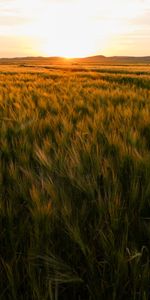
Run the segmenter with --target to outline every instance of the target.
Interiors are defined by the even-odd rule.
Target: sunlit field
[[[0,300],[148,300],[150,293],[150,65],[96,65],[72,63],[67,60],[60,65],[30,64],[23,62],[0,65],[0,222],[1,226],[0,239]]]

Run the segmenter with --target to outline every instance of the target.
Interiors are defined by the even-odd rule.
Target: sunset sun
[[[96,45],[97,41],[96,36],[98,33],[94,23],[93,27],[93,22],[87,7],[85,13],[82,5],[71,3],[69,6],[68,1],[66,5],[62,5],[60,10],[60,3],[58,9],[57,5],[51,6],[51,10],[44,13],[42,21],[42,29],[40,26],[41,37],[43,38],[43,42],[41,46],[41,50],[43,54],[48,55],[55,55],[67,57],[69,58],[74,57],[82,57],[90,55],[96,52]],[[39,26],[37,23],[37,27]]]

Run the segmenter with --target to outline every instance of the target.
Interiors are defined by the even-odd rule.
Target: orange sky
[[[74,0],[0,0],[0,57],[30,56],[34,55],[53,56],[80,57],[98,54],[103,54],[108,56],[115,55],[130,55],[141,56],[150,55],[150,0]]]

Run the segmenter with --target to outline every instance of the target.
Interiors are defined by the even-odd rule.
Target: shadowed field
[[[98,300],[102,299],[115,300],[149,300],[150,288],[150,68],[149,64],[113,65],[101,65],[66,61],[61,63],[47,64],[42,62],[35,64],[15,60],[8,63],[3,60],[0,66],[0,215],[1,230],[0,265],[1,270],[0,299],[17,300]]]

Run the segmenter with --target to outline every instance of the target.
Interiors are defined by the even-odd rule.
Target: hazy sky
[[[141,56],[150,55],[150,0],[0,0],[0,57],[9,57],[34,55],[75,57],[99,54],[110,55],[130,55]]]

